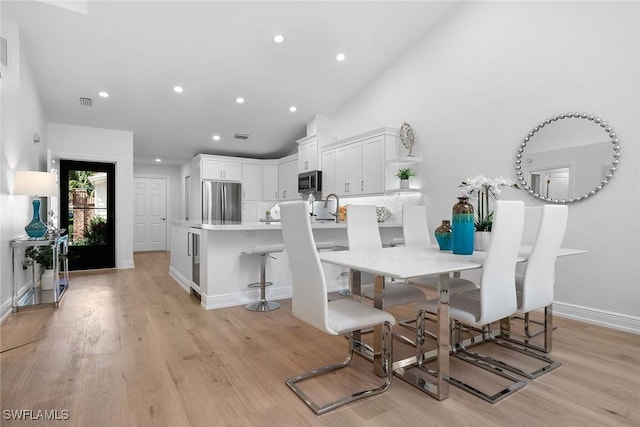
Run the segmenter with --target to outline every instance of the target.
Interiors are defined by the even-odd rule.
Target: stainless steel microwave
[[[308,172],[300,173],[298,176],[298,192],[302,194],[306,194],[320,192],[322,191],[322,171],[310,171]]]

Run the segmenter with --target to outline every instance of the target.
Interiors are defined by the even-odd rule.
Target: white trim
[[[640,334],[640,317],[633,316],[596,309],[558,302],[553,302],[553,313],[558,316],[572,319],[596,325],[610,328],[636,334]]]
[[[259,298],[259,289],[253,289],[242,292],[232,293],[221,295],[210,296],[201,294],[201,305],[207,310],[244,305],[257,301]],[[267,299],[272,301],[292,298],[292,288],[290,287],[269,287],[267,290]],[[326,282],[327,286],[328,292],[336,292],[344,289],[344,280]]]
[[[177,270],[173,267],[169,266],[169,274],[180,286],[185,292],[190,293],[190,281]]]
[[[4,322],[9,316],[12,312],[12,297],[9,297],[8,299],[4,301],[0,307],[0,323]]]
[[[115,269],[135,269],[135,267],[134,260],[125,260],[122,262],[122,266],[119,266]]]

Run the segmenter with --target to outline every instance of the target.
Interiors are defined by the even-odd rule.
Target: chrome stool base
[[[264,300],[260,301],[246,305],[245,308],[250,311],[257,312],[265,312],[277,310],[280,306],[280,304],[275,302],[271,302]]]
[[[259,282],[255,282],[247,285],[247,287],[252,288],[259,288],[261,287],[261,283]],[[266,287],[274,285],[273,284],[273,282],[268,281],[264,283]]]

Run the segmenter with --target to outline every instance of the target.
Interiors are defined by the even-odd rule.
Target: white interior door
[[[135,188],[134,204],[134,251],[145,251],[166,250],[166,180],[161,178],[141,178],[137,177],[134,182]]]

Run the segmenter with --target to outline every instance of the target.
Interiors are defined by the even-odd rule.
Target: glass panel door
[[[110,163],[85,162],[65,160],[60,160],[60,180],[61,184],[60,205],[60,216],[61,228],[65,228],[69,236],[69,252],[68,257],[70,270],[79,270],[115,267],[115,165]]]

